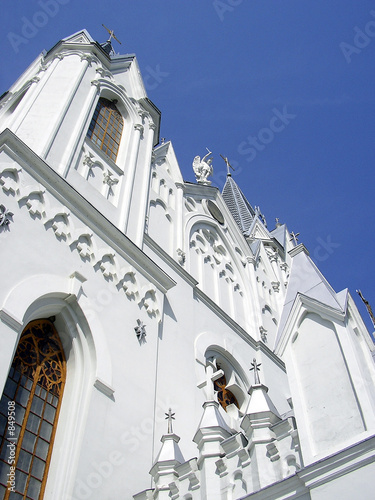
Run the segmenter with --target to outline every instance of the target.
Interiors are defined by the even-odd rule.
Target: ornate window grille
[[[88,136],[104,153],[114,161],[116,161],[123,129],[123,119],[120,113],[114,103],[104,98],[100,98],[99,100],[89,127]]]
[[[31,322],[27,325],[21,336],[0,403],[0,498],[6,500],[14,498],[42,500],[44,493],[57,423],[66,376],[66,362],[61,342],[56,330],[50,320],[42,319]]]

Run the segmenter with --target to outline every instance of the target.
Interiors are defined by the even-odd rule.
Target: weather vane
[[[230,170],[231,168],[234,172],[235,170],[230,164],[228,158],[223,156],[223,155],[220,154],[220,155],[225,162],[227,166],[227,175],[232,175],[230,174]]]
[[[175,413],[172,413],[172,411],[170,407],[168,413],[165,413],[166,417],[165,419],[167,420],[168,418],[168,434],[172,434],[173,433],[172,426],[172,420],[176,420],[175,419],[174,417]]]
[[[120,45],[121,43],[117,38],[114,33],[114,30],[111,30],[107,28],[103,23],[102,26],[106,29],[110,36],[109,37],[108,42],[111,42],[111,38],[114,38]]]

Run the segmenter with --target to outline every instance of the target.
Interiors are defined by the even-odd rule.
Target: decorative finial
[[[165,142],[166,138],[164,137],[161,138],[161,143],[162,145],[166,143]]]
[[[235,170],[230,164],[228,158],[223,156],[223,155],[220,154],[220,155],[225,162],[227,167],[227,176],[231,176],[230,170],[231,168],[234,172]]]
[[[276,227],[280,227],[281,225],[279,220],[280,219],[276,217],[275,219]]]
[[[176,420],[175,419],[174,417],[175,413],[172,413],[172,411],[170,407],[168,413],[165,413],[166,417],[165,419],[168,420],[168,434],[172,434],[173,433],[172,424],[172,420]]]
[[[146,328],[144,324],[141,320],[137,319],[137,325],[134,329],[137,337],[140,344],[142,344],[146,342]]]
[[[211,182],[206,179],[212,175],[213,171],[212,162],[212,156],[211,158],[212,152],[207,148],[208,153],[201,159],[199,155],[195,157],[193,163],[193,169],[196,177],[197,183],[205,185],[211,185]]]
[[[296,234],[293,232],[291,232],[290,235],[291,236],[290,241],[293,241],[296,246],[298,243],[298,237],[300,233],[296,233]]]
[[[111,38],[114,38],[120,45],[121,43],[117,38],[114,33],[114,30],[111,30],[107,28],[103,23],[102,26],[106,29],[109,34],[110,35],[108,40],[106,41],[110,43],[111,42]]]
[[[255,358],[253,358],[253,362],[251,363],[252,367],[251,369],[250,367],[250,371],[254,370],[254,383],[255,385],[260,384],[259,372],[260,370],[261,363],[258,364]]]

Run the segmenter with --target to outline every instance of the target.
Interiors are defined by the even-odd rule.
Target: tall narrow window
[[[88,137],[109,157],[114,161],[116,161],[123,128],[123,119],[120,113],[114,103],[104,98],[100,98],[94,113],[88,132]]]
[[[28,324],[21,336],[0,403],[0,499],[34,499],[42,500],[44,493],[65,380],[66,372],[66,363],[60,339],[51,320],[41,319]]]

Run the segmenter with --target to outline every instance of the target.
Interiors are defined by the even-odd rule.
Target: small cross
[[[220,155],[223,159],[225,162],[227,166],[227,175],[231,175],[230,173],[230,169],[235,170],[230,164],[228,158],[223,156],[223,155],[220,154]]]
[[[298,242],[298,237],[300,233],[296,233],[296,234],[293,232],[290,233],[291,238],[290,241],[293,241],[296,246]]]
[[[102,26],[106,29],[110,36],[109,37],[108,42],[112,41],[111,40],[111,38],[114,38],[120,45],[121,43],[117,38],[114,33],[114,30],[111,30],[107,28],[103,23]]]
[[[174,417],[175,413],[172,413],[172,411],[170,407],[168,413],[165,413],[166,417],[165,419],[168,419],[168,434],[172,434],[173,433],[172,426],[172,420],[176,420],[175,419]]]
[[[260,371],[261,362],[259,365],[257,362],[255,358],[253,358],[253,362],[251,363],[252,367],[251,369],[250,367],[250,371],[254,370],[254,381],[255,385],[258,384],[260,384],[260,380],[258,372]]]
[[[199,383],[198,386],[200,388],[205,388],[206,397],[208,402],[215,399],[214,382],[223,376],[224,374],[223,370],[216,368],[216,360],[213,358],[208,358],[206,366],[206,376],[205,380]]]

